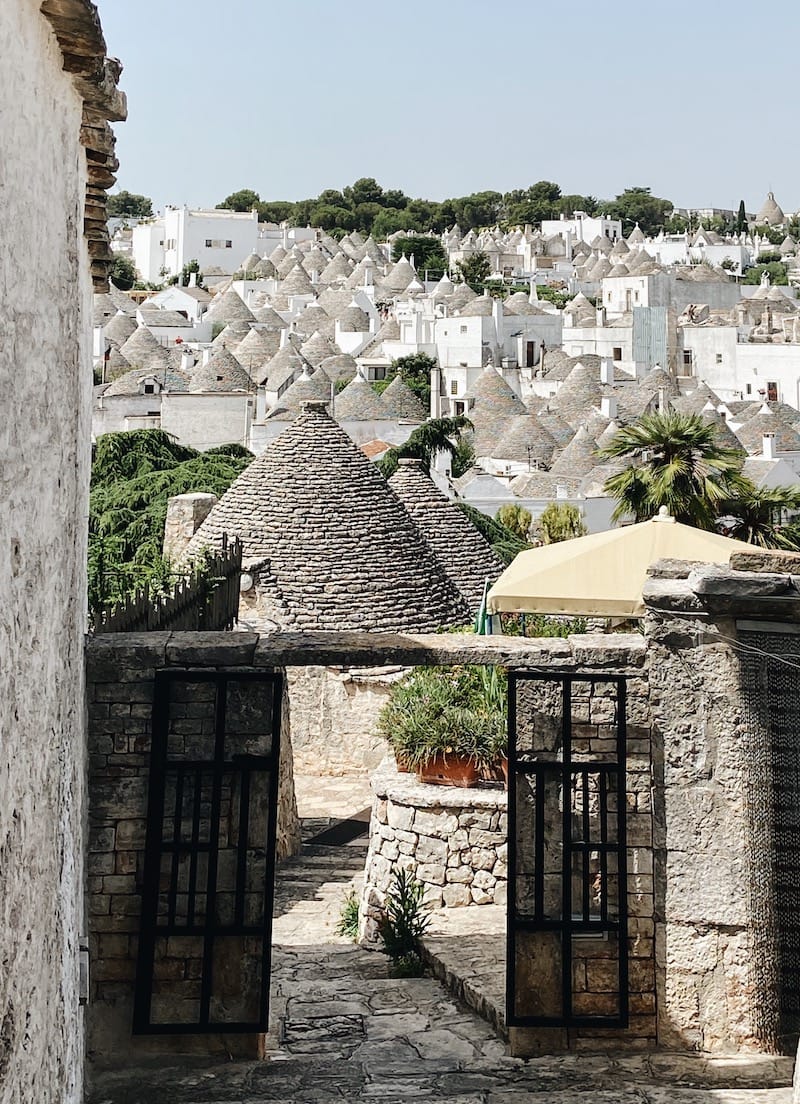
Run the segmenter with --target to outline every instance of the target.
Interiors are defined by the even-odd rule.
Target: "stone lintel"
[[[270,633],[172,632],[98,634],[87,641],[87,652],[90,674],[101,665],[105,671],[116,662],[127,669],[139,662],[145,667],[217,667],[358,666],[362,667],[436,665],[463,663],[503,665],[512,668],[565,672],[577,670],[636,672],[644,665],[646,645],[641,634],[591,634],[571,636],[568,640],[461,634],[419,634],[344,632],[280,632]]]
[[[735,570],[717,565],[706,565],[692,571],[688,578],[688,585],[699,596],[725,597],[730,599],[784,596],[800,598],[800,590],[797,585],[800,579],[788,574],[753,572]]]
[[[689,613],[696,615],[705,613],[705,608],[692,589],[685,577],[673,576],[664,578],[648,578],[644,584],[642,593],[645,604],[649,609],[683,613]]]
[[[753,548],[753,551],[737,552],[732,554],[730,558],[730,568],[738,572],[757,572],[780,573],[795,575],[800,575],[800,553],[796,552]]]

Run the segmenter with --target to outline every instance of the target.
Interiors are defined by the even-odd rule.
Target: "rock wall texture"
[[[398,773],[392,758],[387,758],[371,780],[374,795],[362,906],[362,936],[369,941],[375,940],[385,894],[391,884],[393,868],[407,868],[426,886],[426,901],[430,907],[455,907],[506,902],[507,876],[507,796],[504,790],[451,788],[418,783],[414,774]]]
[[[4,505],[0,550],[0,665],[3,675],[0,715],[0,1099],[5,1104],[80,1100],[82,1093],[82,1011],[79,1005],[79,935],[86,930],[82,890],[85,788],[83,648],[89,436],[88,419],[91,393],[89,264],[82,238],[86,158],[78,143],[83,108],[50,26],[33,0],[0,4],[0,146],[3,158],[0,179],[0,385],[16,407],[0,421],[0,500]]]
[[[296,769],[301,773],[338,774],[377,768],[387,752],[387,742],[377,732],[378,716],[387,700],[391,687],[404,673],[403,667],[365,669],[332,667],[298,667],[288,670],[292,733],[292,744]]]

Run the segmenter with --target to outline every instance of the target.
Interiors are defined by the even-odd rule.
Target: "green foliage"
[[[645,235],[657,234],[664,226],[668,213],[674,208],[671,201],[653,196],[649,187],[632,187],[626,189],[613,200],[600,204],[600,212],[605,216],[623,221],[623,228],[627,233],[637,222]]]
[[[492,547],[498,557],[507,567],[519,553],[530,547],[525,540],[521,539],[517,534],[504,526],[497,520],[489,517],[476,508],[466,503],[457,502],[456,506],[470,521]]]
[[[388,740],[396,755],[401,756],[412,768],[423,766],[439,755],[465,756],[482,765],[488,764],[504,753],[506,745],[507,679],[503,669],[466,665],[462,666],[416,668],[392,687],[389,698],[379,715],[378,730]]]
[[[743,280],[743,284],[754,285],[760,284],[764,272],[768,273],[772,285],[788,286],[788,273],[787,266],[783,263],[774,261],[766,264],[759,263],[747,270]]]
[[[336,929],[338,934],[354,942],[358,942],[359,920],[359,899],[354,889],[351,887],[344,899],[339,920]]]
[[[196,274],[196,286],[203,287],[203,276],[197,259],[191,259],[184,264],[180,274],[171,278],[169,282],[172,286],[177,285],[181,287],[185,287],[189,286],[191,274]]]
[[[419,399],[426,410],[430,410],[431,384],[431,374],[437,363],[435,358],[423,353],[415,353],[393,360],[390,367],[394,373],[398,373],[409,388]]]
[[[508,503],[500,507],[495,519],[523,541],[527,541],[532,519],[530,511],[517,504]]]
[[[126,292],[132,288],[136,280],[136,270],[132,261],[127,257],[121,254],[116,254],[110,268],[110,278],[112,283],[119,289]]]
[[[766,238],[772,245],[780,245],[784,239],[785,231],[772,227],[767,224],[755,226],[752,233],[760,235],[761,238]]]
[[[458,479],[463,475],[472,467],[475,462],[476,457],[474,448],[471,441],[464,437],[460,437],[451,458],[451,475],[453,479]]]
[[[639,522],[656,514],[663,504],[677,521],[705,529],[714,528],[721,504],[731,497],[731,490],[740,471],[744,454],[736,450],[719,446],[714,425],[698,415],[669,412],[644,415],[636,422],[619,430],[608,446],[599,455],[609,459],[623,458],[631,462],[626,469],[607,479],[605,491],[619,502],[612,519],[632,516]]]
[[[537,285],[536,289],[539,299],[546,300],[554,304],[562,311],[572,297],[568,290],[564,290],[546,285]]]
[[[430,915],[424,903],[425,887],[410,871],[402,867],[395,867],[392,871],[392,880],[385,899],[383,914],[378,926],[378,932],[384,951],[392,960],[393,965],[392,972],[395,977],[421,976],[423,971],[420,942],[430,922]]]
[[[737,267],[736,263],[729,257],[725,257],[722,261],[720,267],[725,271],[734,271]]]
[[[504,613],[500,615],[503,634],[533,638],[565,638],[571,635],[585,633],[587,626],[586,618],[580,617],[573,618],[563,617],[555,617],[542,614],[532,614]]]
[[[216,205],[216,209],[226,209],[238,212],[247,212],[252,210],[257,207],[260,201],[260,196],[254,191],[250,189],[243,189],[232,193],[220,203]]]
[[[160,430],[137,430],[101,435],[97,441],[91,476],[89,524],[89,583],[91,608],[118,601],[139,588],[148,587],[155,591],[163,590],[172,577],[172,568],[163,558],[161,552],[168,499],[174,495],[192,492],[206,492],[221,496],[252,459],[252,455],[240,445],[231,444],[203,453],[179,444],[169,435]]]
[[[730,499],[720,504],[719,511],[723,519],[727,514],[730,519],[725,526],[727,535],[763,548],[800,551],[800,527],[796,522],[784,525],[784,519],[800,511],[800,488],[792,486],[758,487],[745,477],[739,477],[734,484],[734,494]]]
[[[447,260],[440,239],[430,235],[414,235],[395,238],[392,244],[392,255],[395,260],[399,258],[404,254],[410,258],[413,254],[416,271],[422,276],[427,272],[430,278],[437,278],[443,275],[447,267]]]
[[[153,218],[152,200],[148,197],[122,190],[118,193],[107,196],[107,213],[109,218],[115,217],[124,218],[128,217],[135,218]]]
[[[538,519],[537,526],[540,538],[544,544],[551,544],[571,539],[585,535],[588,531],[578,508],[572,504],[551,502],[547,505]]]
[[[472,428],[472,424],[466,416],[461,416],[430,419],[415,429],[404,444],[388,450],[377,463],[386,480],[397,470],[399,458],[417,458],[422,460],[425,467],[429,470],[437,453],[447,452],[452,458],[456,451],[456,443],[463,431]]]
[[[747,218],[744,200],[742,199],[739,204],[735,223],[735,227],[737,234],[747,230]]]
[[[487,255],[481,250],[470,255],[457,263],[456,267],[461,280],[466,283],[475,291],[480,292],[483,288],[486,280],[491,273],[491,265]]]

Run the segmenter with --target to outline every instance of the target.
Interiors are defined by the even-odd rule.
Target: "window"
[[[535,341],[526,341],[526,367],[533,367],[535,358]]]
[[[230,249],[231,249],[233,244],[231,240],[226,240],[225,244],[225,248]]]
[[[231,249],[233,244],[232,240],[222,239],[205,239],[205,248]]]
[[[211,248],[212,246],[212,239],[206,239],[205,242],[205,247],[207,248]]]
[[[746,394],[751,395],[752,393],[752,386],[749,382],[746,385]]]
[[[454,404],[454,410],[455,416],[460,416],[465,414],[465,403],[462,401],[456,401]]]
[[[683,354],[683,365],[690,367],[693,365],[693,351],[690,349],[684,349]]]
[[[146,394],[151,395],[155,393],[155,388],[154,384],[150,383],[144,383],[143,393]]]
[[[622,347],[613,347],[612,357],[615,362],[618,362],[622,360]]]
[[[451,395],[456,395],[458,392],[458,380],[452,380],[450,385],[451,389]]]
[[[460,334],[467,334],[468,332],[468,326],[466,325],[461,325],[460,328]]]
[[[640,297],[640,293],[637,289],[634,293],[634,298],[635,302],[639,302]]]
[[[721,353],[716,353],[715,356],[715,363],[719,365],[723,363],[723,354]]]
[[[766,387],[767,393],[767,401],[774,402],[778,402],[778,387],[777,382],[772,381],[767,383]]]
[[[373,380],[386,380],[386,366],[377,366],[371,369],[371,375]]]

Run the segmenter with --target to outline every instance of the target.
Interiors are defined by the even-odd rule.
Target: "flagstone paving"
[[[267,1061],[185,1059],[134,1070],[117,1070],[97,1075],[88,1104],[256,1104],[281,1101],[287,1104],[407,1104],[414,1099],[452,1104],[566,1104],[576,1100],[594,1104],[791,1104],[787,1062],[710,1064],[697,1057],[678,1055],[554,1055],[527,1061],[509,1058],[493,1026],[462,1004],[434,978],[392,979],[384,955],[357,947],[336,933],[346,890],[360,884],[366,847],[365,836],[342,847],[325,847],[307,843],[300,858],[279,867],[275,912],[270,1043]],[[440,913],[432,942],[460,943],[479,933],[484,907],[451,911],[465,914],[450,934]],[[304,837],[327,826],[320,811],[306,818]],[[348,817],[353,811],[341,807],[337,814]],[[353,804],[359,808],[364,795],[358,793]],[[319,781],[314,791],[321,802]],[[458,957],[450,953],[451,968]]]

